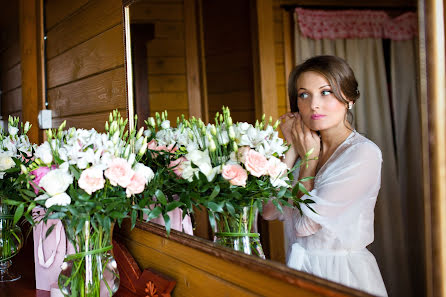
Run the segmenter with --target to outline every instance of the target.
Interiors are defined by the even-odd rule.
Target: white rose
[[[71,203],[71,199],[70,196],[65,193],[61,193],[48,198],[45,202],[45,207],[48,208],[49,208],[54,205],[65,206],[70,204]]]
[[[52,153],[51,148],[48,142],[44,142],[44,143],[37,147],[36,151],[35,152],[35,157],[41,160],[46,164],[51,164],[53,157]]]
[[[140,163],[137,163],[134,167],[134,171],[140,174],[145,177],[146,183],[146,184],[151,181],[154,177],[154,173],[151,168],[144,165]]]
[[[4,171],[9,169],[15,166],[15,163],[11,157],[6,155],[1,155],[0,158],[0,171]]]
[[[45,189],[46,192],[51,196],[57,195],[65,192],[69,186],[69,185],[73,183],[73,178],[68,172],[61,169],[54,169],[46,174],[40,181],[39,184],[40,187]]]

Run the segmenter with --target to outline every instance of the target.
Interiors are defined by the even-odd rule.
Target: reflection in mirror
[[[354,109],[354,126],[356,130],[377,144],[383,153],[381,190],[375,210],[375,242],[369,248],[376,258],[390,296],[422,296],[425,289],[423,270],[423,218],[419,211],[422,207],[422,195],[421,180],[417,175],[421,171],[420,156],[419,108],[417,98],[417,39],[413,36],[405,40],[392,40],[385,36],[371,38],[343,39],[335,40],[321,36],[311,36],[311,26],[302,27],[302,23],[309,23],[318,17],[304,12],[299,16],[294,10],[294,6],[283,9],[279,4],[295,2],[273,0],[274,18],[272,24],[274,28],[277,99],[277,110],[281,116],[289,109],[286,92],[286,79],[293,66],[316,54],[329,54],[341,56],[352,66],[359,84],[360,98]],[[144,119],[156,112],[168,110],[170,122],[175,123],[177,116],[183,114],[187,117],[193,115],[212,120],[215,113],[223,104],[231,108],[234,121],[255,122],[258,83],[258,65],[253,61],[257,51],[254,33],[258,30],[256,22],[253,18],[255,6],[246,1],[141,0],[132,2],[128,10],[128,28],[131,38],[131,58],[132,70],[127,73],[132,79],[134,106],[139,118],[138,126],[142,125]],[[284,259],[286,242],[274,239],[277,234],[268,234],[268,224],[262,223],[262,242],[267,256],[275,260]],[[390,16],[388,21],[395,21],[396,17],[415,7],[414,1],[403,5],[400,1],[393,1],[395,8],[380,12]],[[410,25],[416,15],[400,19],[402,26]],[[405,30],[414,33],[417,29],[400,27],[401,31],[395,34],[404,34]],[[318,13],[328,20],[331,10]],[[364,11],[360,11],[359,19],[364,18]],[[334,24],[329,28],[339,32]],[[325,10],[323,5],[317,9]]]

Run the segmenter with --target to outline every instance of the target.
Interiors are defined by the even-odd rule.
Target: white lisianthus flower
[[[271,177],[270,180],[272,186],[277,187],[290,187],[290,185],[286,182],[288,179],[287,177],[281,178],[275,178]]]
[[[40,180],[39,185],[42,189],[43,187],[47,193],[52,196],[63,193],[68,189],[69,185],[73,183],[73,177],[67,171],[60,169],[54,169],[49,172]]]
[[[164,120],[161,124],[161,128],[164,129],[169,129],[170,127],[170,121],[168,120]]]
[[[207,148],[205,151],[195,150],[191,152],[190,152],[186,155],[186,159],[190,161],[199,167],[202,164],[208,164],[210,167],[211,162]]]
[[[36,158],[40,159],[43,163],[48,164],[49,164],[53,161],[53,157],[50,145],[46,140],[45,142],[36,148],[35,154],[34,154]]]
[[[183,169],[184,167],[181,177],[182,175],[182,178],[187,180],[190,182],[191,182],[196,171],[198,171],[198,168],[193,168],[191,162],[188,160],[187,160],[182,163]]]
[[[11,136],[14,136],[18,134],[19,130],[17,127],[14,127],[9,125],[8,127],[8,131]]]
[[[0,171],[4,171],[9,169],[15,166],[15,163],[11,157],[6,154],[2,154],[4,153],[0,154]]]
[[[65,206],[70,204],[71,202],[71,198],[68,194],[64,193],[60,193],[49,198],[45,201],[45,207],[48,208],[49,208],[54,205]]]
[[[152,169],[149,167],[141,163],[137,163],[134,167],[134,171],[140,174],[145,178],[146,182],[146,184],[151,181],[154,177],[154,173]]]

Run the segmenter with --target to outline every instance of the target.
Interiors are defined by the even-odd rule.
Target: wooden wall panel
[[[66,18],[70,16],[78,10],[89,1],[87,0],[75,0],[77,1],[69,0],[46,0],[45,11],[45,27],[49,30],[56,25],[61,21]]]
[[[68,83],[72,81],[110,69],[123,66],[124,60],[124,48],[122,38],[122,25],[120,24],[96,36],[87,42],[81,44],[58,56],[48,61],[47,66],[47,75],[48,79],[47,84],[48,88],[52,88],[59,85]]]
[[[50,59],[79,44],[86,41],[110,28],[122,23],[122,19],[121,0],[96,0],[94,1],[89,1],[88,4],[83,6],[73,14],[67,17],[56,26],[47,32],[47,58]],[[63,13],[63,11],[54,11],[55,14]],[[122,34],[119,42],[122,42]]]
[[[0,26],[1,30],[0,39],[0,88],[1,92],[0,96],[1,100],[1,107],[0,112],[4,121],[7,121],[9,115],[21,117],[22,107],[22,91],[21,86],[22,82],[21,67],[21,50],[20,46],[19,13],[19,1],[2,1],[2,8],[0,11]]]
[[[1,104],[2,116],[3,114],[5,120],[7,120],[7,115],[9,115],[15,113],[20,113],[22,109],[22,92],[21,88],[17,88],[8,92],[3,93],[1,98]]]
[[[125,75],[123,67],[112,70],[59,87],[53,88],[48,91],[48,95],[49,109],[53,110],[53,117],[64,117],[72,115],[76,115],[86,113],[92,113],[102,111],[109,111],[117,108],[122,109],[126,109],[125,86]]]
[[[19,63],[15,65],[15,66],[4,72],[4,78],[1,83],[1,86],[2,92],[5,92],[16,88],[21,86],[21,64]]]
[[[154,38],[146,43],[147,53],[148,95],[150,114],[152,116],[157,112],[168,111],[168,117],[171,121],[172,125],[176,125],[176,117],[182,114],[189,115],[188,108],[189,110],[186,59],[186,55],[184,13],[184,1],[160,1],[155,0],[148,2],[137,2],[130,7],[130,15],[131,23],[150,23],[154,24]]]
[[[250,7],[248,1],[233,1],[228,2],[208,1],[203,1],[204,52],[205,52],[208,99],[209,118],[212,122],[216,112],[221,110],[222,105],[229,107],[234,121],[242,121],[255,122],[254,90],[253,73],[253,59],[251,45],[251,34]],[[233,8],[228,11],[227,7]]]
[[[274,38],[275,54],[276,76],[277,100],[278,108],[279,112],[279,116],[282,115],[284,110],[286,111],[288,105],[286,79],[289,75],[285,71],[285,61],[284,52],[285,48],[284,41],[284,35],[285,31],[289,33],[289,31],[284,30],[283,17],[283,9],[279,7],[281,0],[274,0],[273,4],[274,14]]]
[[[105,132],[105,123],[109,117],[109,113],[113,110],[108,110],[110,111],[99,112],[87,114],[78,115],[61,118],[54,118],[52,124],[53,122],[53,127],[57,128],[65,119],[67,122],[67,128],[72,127],[87,129],[94,129],[100,132]],[[126,109],[118,109],[118,110],[124,118],[127,118],[127,113]]]
[[[53,110],[53,127],[56,127],[66,119],[68,127],[74,126],[80,128],[103,130],[110,111],[117,108],[125,118],[127,116],[126,107],[124,61],[124,54],[121,0],[80,0],[76,1],[58,0],[47,0],[45,8],[46,13],[47,49],[47,61],[46,68],[47,72],[48,102],[48,107]]]

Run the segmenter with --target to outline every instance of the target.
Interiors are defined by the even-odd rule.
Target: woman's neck
[[[337,148],[341,144],[346,140],[352,131],[352,129],[345,126],[334,129],[320,131],[321,135],[321,150],[318,165],[316,171],[318,172],[320,168],[324,165]]]

